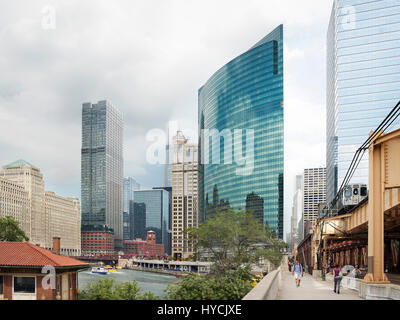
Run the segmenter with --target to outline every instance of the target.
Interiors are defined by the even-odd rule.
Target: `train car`
[[[353,183],[355,184],[350,184],[345,186],[340,194],[339,199],[337,206],[338,214],[344,213],[356,206],[365,199],[368,195],[368,189],[366,184],[359,184]]]
[[[322,218],[335,216],[343,214],[347,212],[359,204],[368,197],[368,189],[366,184],[353,183],[345,186],[337,198],[330,203],[326,205],[321,204],[319,210],[319,217]]]

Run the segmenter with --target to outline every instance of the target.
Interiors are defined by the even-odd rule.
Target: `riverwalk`
[[[301,286],[296,287],[294,276],[289,271],[283,270],[278,293],[276,300],[363,300],[357,291],[341,287],[339,295],[333,291],[334,286],[333,281],[323,281],[315,278],[310,275],[305,273],[303,278],[301,278]]]

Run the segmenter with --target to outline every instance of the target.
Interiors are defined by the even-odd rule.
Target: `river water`
[[[150,291],[154,294],[159,297],[165,296],[164,288],[165,290],[169,284],[176,284],[181,280],[174,276],[170,275],[148,272],[138,271],[125,269],[121,269],[116,272],[105,275],[98,274],[94,274],[89,270],[82,271],[78,273],[78,288],[82,290],[87,288],[88,283],[95,282],[99,279],[105,278],[113,278],[115,281],[115,283],[121,283],[129,281],[136,280],[138,284],[141,289],[140,293],[144,293],[146,291]]]

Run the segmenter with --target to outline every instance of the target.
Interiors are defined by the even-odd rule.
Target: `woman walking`
[[[340,285],[342,278],[342,273],[340,267],[339,269],[339,265],[336,264],[334,270],[333,268],[334,284],[334,292],[340,294]]]

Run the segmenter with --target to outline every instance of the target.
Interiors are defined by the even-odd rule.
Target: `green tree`
[[[282,258],[281,250],[287,246],[282,240],[276,238],[275,233],[268,225],[264,225],[258,222],[251,212],[235,211],[232,209],[216,213],[213,217],[208,219],[197,228],[190,228],[186,230],[189,238],[194,242],[199,253],[207,253],[213,262],[212,273],[216,276],[223,275],[230,270],[237,270],[241,267],[257,263],[263,258],[269,261],[276,266],[279,266]]]
[[[82,290],[79,296],[79,300],[155,300],[160,299],[151,292],[140,293],[141,289],[135,280],[115,285],[114,279],[110,278],[104,278],[97,281],[93,283],[89,283],[86,290]]]
[[[240,268],[237,270],[230,270],[225,275],[218,277],[212,275],[208,276],[196,276],[191,274],[184,277],[181,282],[176,285],[169,285],[166,290],[167,293],[166,298],[172,300],[241,300],[252,288],[250,271],[247,266],[246,268]]]
[[[19,223],[19,222],[14,219],[14,218],[10,216],[7,216],[3,218],[0,217],[0,241],[20,242],[29,240],[24,231],[20,228]]]
[[[193,241],[199,254],[207,253],[213,263],[211,273],[205,276],[199,276],[189,275],[184,277],[182,281],[175,285],[168,285],[166,298],[173,300],[238,300],[243,298],[252,288],[251,284],[253,277],[251,273],[251,265],[259,263],[261,258],[267,260],[276,267],[280,265],[282,258],[282,249],[288,246],[281,240],[276,238],[276,234],[269,226],[265,226],[256,219],[251,212],[236,211],[232,209],[219,211],[196,228],[185,229],[189,239]]]

